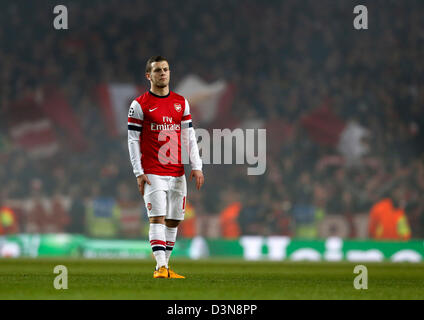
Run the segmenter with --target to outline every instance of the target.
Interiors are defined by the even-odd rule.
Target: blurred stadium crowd
[[[423,1],[374,1],[367,4],[369,15],[369,30],[355,31],[352,26],[354,1],[256,1],[250,0],[236,1],[216,0],[209,2],[188,0],[182,5],[176,1],[63,1],[69,11],[69,30],[57,31],[52,27],[52,1],[4,2],[0,3],[0,204],[14,209],[14,218],[3,218],[3,232],[73,232],[100,237],[146,237],[146,219],[129,160],[125,136],[108,135],[108,124],[103,120],[100,102],[92,92],[98,83],[144,83],[144,65],[148,57],[158,54],[168,57],[172,69],[171,90],[188,72],[209,81],[223,79],[235,86],[230,114],[221,114],[222,126],[267,129],[267,170],[263,176],[248,176],[244,165],[204,165],[206,186],[198,193],[189,182],[187,217],[180,231],[183,236],[237,237],[242,234],[283,235],[312,238],[335,234],[347,237],[368,237],[368,222],[371,207],[387,197],[406,215],[412,238],[424,237],[424,62],[424,24],[421,16],[424,5]],[[73,147],[67,131],[53,121],[59,149],[48,157],[33,157],[14,143],[12,134],[14,123],[10,121],[15,103],[28,96],[36,102],[45,87],[62,92],[69,104],[83,139]]]

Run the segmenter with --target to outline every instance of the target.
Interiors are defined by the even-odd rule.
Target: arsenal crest
[[[150,211],[152,208],[152,204],[150,203],[147,204],[147,209]]]
[[[182,108],[181,105],[182,104],[176,103],[174,105],[176,111],[179,112],[180,112]]]

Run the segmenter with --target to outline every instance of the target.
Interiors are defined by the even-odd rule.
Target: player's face
[[[147,78],[151,81],[154,86],[161,88],[167,87],[169,85],[170,77],[170,71],[169,66],[167,61],[162,61],[158,62],[153,62],[152,64],[152,68],[150,73],[146,74]]]

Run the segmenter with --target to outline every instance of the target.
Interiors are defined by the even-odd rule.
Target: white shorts
[[[145,184],[144,189],[144,200],[148,215],[148,217],[165,216],[165,219],[178,220],[184,220],[185,206],[187,191],[185,174],[179,177],[154,175],[152,174],[146,174],[152,185]]]

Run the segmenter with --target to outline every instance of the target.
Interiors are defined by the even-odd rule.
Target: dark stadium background
[[[144,68],[148,57],[159,54],[168,58],[171,66],[171,91],[189,74],[198,76],[206,82],[225,81],[230,106],[212,122],[204,123],[194,117],[194,126],[200,128],[267,128],[267,170],[263,176],[246,176],[247,165],[204,165],[206,183],[200,193],[189,183],[187,220],[180,227],[180,237],[235,238],[244,235],[277,235],[314,239],[336,236],[344,238],[369,238],[368,225],[370,209],[381,199],[389,197],[396,207],[403,208],[410,226],[412,239],[424,238],[424,58],[424,3],[418,0],[398,1],[254,1],[250,0],[236,1],[114,1],[1,1],[0,9],[0,204],[13,209],[14,218],[0,229],[0,234],[74,233],[97,238],[146,239],[148,227],[143,205],[129,161],[126,137],[113,131],[97,89],[112,83],[128,83],[145,89]],[[110,227],[106,233],[94,226],[92,202],[100,198],[118,204],[119,214],[110,216]],[[350,158],[339,151],[340,137],[349,124],[366,135],[346,146],[349,153],[359,146],[360,156]],[[69,30],[53,29],[53,7],[58,4],[67,5],[69,17]],[[355,30],[353,9],[356,4],[366,4],[369,13],[368,30]],[[13,131],[27,119],[40,121],[40,132],[20,140]],[[39,145],[48,145],[47,154],[33,155]],[[233,218],[225,216],[226,209],[237,212]]]

